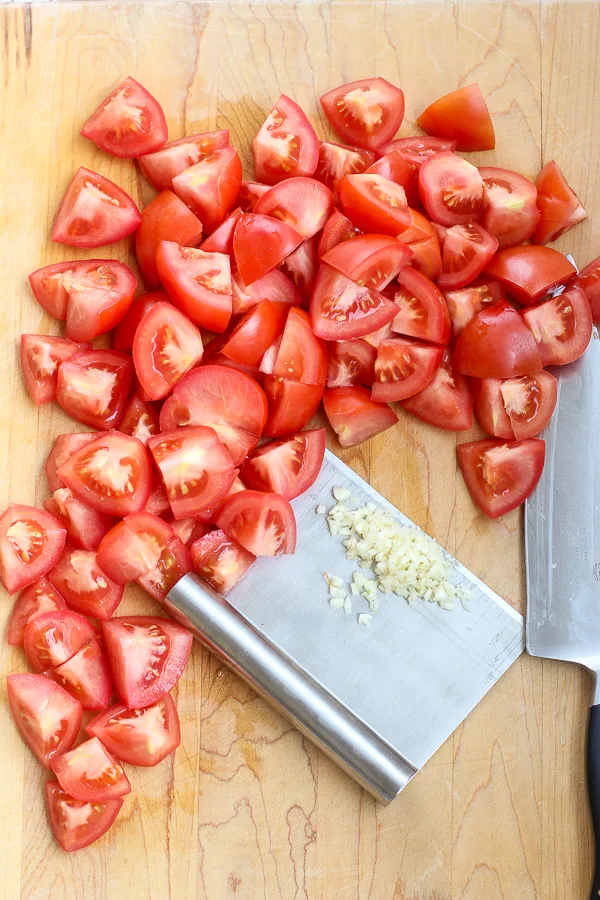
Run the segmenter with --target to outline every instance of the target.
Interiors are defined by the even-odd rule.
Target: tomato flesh
[[[174,141],[164,144],[161,149],[152,153],[139,157],[138,162],[144,174],[157,191],[171,190],[173,178],[181,172],[198,162],[202,156],[208,155],[217,150],[229,145],[229,133],[227,129],[218,131],[200,134],[196,133]]]
[[[162,240],[175,242],[183,246],[195,247],[199,243],[202,236],[202,223],[186,205],[171,191],[163,191],[143,210],[140,224],[136,232],[135,243],[136,257],[141,274],[148,288],[155,289],[160,286],[160,278],[156,264],[156,252]]]
[[[405,101],[403,91],[382,78],[368,78],[338,86],[320,97],[320,101],[326,116],[333,128],[348,142],[362,148],[374,150],[392,139],[400,127],[404,117]]]
[[[574,226],[587,218],[587,214],[578,197],[569,186],[556,162],[552,161],[545,165],[536,179],[537,201],[540,216],[532,238],[532,243],[545,245],[556,240]]]
[[[59,367],[57,382],[57,402],[70,415],[82,423],[101,430],[109,430],[118,423],[123,413],[129,394],[133,378],[133,365],[130,357],[119,352],[99,349],[76,354]]]
[[[299,246],[303,237],[291,226],[270,216],[253,213],[246,213],[239,218],[234,231],[233,243],[235,262],[244,285],[250,285],[279,265],[286,256]]]
[[[318,250],[318,255],[320,259],[330,250],[334,247],[343,242],[353,238],[360,233],[355,227],[351,221],[338,210],[335,208],[324,227],[319,241]]]
[[[284,378],[300,381],[307,384],[320,384],[325,382],[327,373],[327,358],[324,343],[314,335],[307,313],[293,306],[289,311],[271,374]]]
[[[515,509],[531,494],[540,478],[544,463],[545,453],[545,444],[543,440],[532,439],[507,443],[497,439],[488,439],[462,444],[457,448],[458,460],[465,482],[474,502],[489,518],[497,518]]]
[[[478,83],[474,83],[444,95],[426,108],[416,121],[427,134],[456,142],[456,149],[463,151],[479,151],[495,149],[495,135],[490,113]]]
[[[327,388],[346,387],[354,385],[365,385],[370,387],[375,380],[374,367],[377,351],[363,340],[358,339],[351,341],[330,342],[328,348],[329,352],[327,382]]]
[[[182,247],[176,243],[163,241],[157,251],[156,259],[159,276],[169,295],[171,302],[187,316],[203,328],[220,333],[226,329],[232,313],[232,293],[230,259],[225,253],[207,253],[200,249]]]
[[[150,437],[159,433],[159,414],[155,406],[150,402],[145,402],[136,392],[131,398],[125,410],[119,425],[121,433],[133,436],[145,444]]]
[[[450,336],[450,319],[446,302],[441,292],[432,281],[423,274],[409,267],[400,273],[394,295],[396,314],[391,323],[392,331],[407,336],[444,345],[448,343]]]
[[[532,375],[503,380],[497,379],[473,380],[471,387],[476,415],[479,422],[486,432],[495,437],[511,440],[522,440],[534,437],[548,425],[556,404],[557,394],[557,381],[551,373],[543,370]]]
[[[498,247],[498,240],[478,224],[473,222],[461,225],[455,225],[448,228],[445,234],[442,250],[442,271],[438,277],[437,282],[441,290],[455,290],[465,286],[473,281],[481,272],[493,257]]]
[[[205,231],[210,234],[220,225],[234,206],[240,189],[242,173],[241,162],[236,150],[229,145],[199,158],[198,162],[176,175],[172,181],[172,191],[188,206],[201,222]]]
[[[179,719],[176,706],[170,694],[166,693],[162,698],[142,709],[129,709],[121,703],[112,706],[102,712],[88,723],[86,730],[90,735],[99,738],[106,748],[120,760],[131,765],[148,767],[157,765],[178,747],[181,739]]]
[[[263,300],[249,310],[238,323],[231,333],[226,343],[222,346],[221,351],[224,355],[243,365],[254,367],[258,366],[266,350],[282,333],[289,309],[286,304],[274,303],[268,300]]]
[[[292,508],[288,500],[278,494],[249,490],[245,490],[228,497],[216,516],[216,524],[229,537],[234,539],[255,556],[271,556],[294,553],[296,544],[296,522]]]
[[[364,387],[354,386],[349,387],[329,389],[325,392],[323,403],[327,419],[335,432],[342,447],[351,447],[369,439],[395,425],[398,421],[397,415],[387,404],[374,401],[371,397],[371,392]]]
[[[437,280],[442,268],[442,262],[440,242],[433,224],[424,216],[411,208],[411,214],[413,226],[400,234],[397,239],[407,244],[412,253],[409,263],[410,267],[421,273],[433,281]]]
[[[90,344],[75,343],[66,338],[42,335],[22,334],[20,344],[20,355],[21,367],[26,387],[32,399],[37,406],[56,400],[58,369],[61,363],[69,359],[77,353],[91,348]]]
[[[337,182],[346,174],[360,174],[376,161],[376,152],[357,147],[349,147],[327,141],[320,141],[319,146],[319,159],[315,177],[332,190],[334,190]]]
[[[433,378],[442,358],[444,352],[443,348],[403,338],[394,338],[382,341],[378,349],[375,364],[375,381],[372,388],[372,400],[387,402],[403,400],[424,389]]]
[[[110,618],[123,597],[123,587],[115,582],[100,568],[94,551],[67,547],[58,562],[48,573],[48,578],[68,604],[70,608],[82,614],[100,619]]]
[[[45,577],[42,577],[22,591],[15,602],[10,618],[7,631],[7,643],[12,646],[23,646],[24,632],[28,623],[43,613],[66,608],[64,600]]]
[[[410,261],[412,253],[406,245],[388,236],[371,234],[357,237],[351,243],[347,241],[339,244],[323,255],[323,262],[337,270],[360,286],[379,291],[386,287]]]
[[[572,362],[584,354],[592,335],[592,315],[586,296],[580,288],[568,289],[555,297],[523,311],[523,319],[534,337],[543,365],[561,365]]]
[[[527,178],[510,170],[494,167],[480,167],[479,171],[483,179],[485,210],[480,223],[497,238],[500,249],[517,245],[531,238],[540,219],[540,214],[536,204],[537,191],[535,185]]]
[[[257,182],[242,181],[238,197],[238,201],[242,212],[252,212],[260,197],[269,190],[270,185]]]
[[[131,791],[130,783],[122,767],[117,760],[104,746],[98,738],[92,737],[52,761],[52,767],[62,789],[71,796],[81,801],[105,801],[122,797]]]
[[[84,550],[92,550],[96,548],[102,538],[111,527],[113,523],[111,518],[83,502],[78,498],[68,488],[62,487],[54,491],[52,497],[44,501],[44,507],[49,512],[65,527],[68,539],[77,547]]]
[[[173,530],[163,519],[144,511],[127,516],[107,533],[101,542],[97,554],[97,561],[107,575],[119,585],[124,585],[153,569],[157,564],[163,551],[173,536]]]
[[[146,313],[156,303],[161,301],[168,302],[169,298],[165,291],[144,292],[134,300],[126,314],[114,330],[112,337],[112,349],[124,352],[131,352],[135,333],[139,324]]]
[[[380,152],[387,154],[396,150],[410,163],[417,173],[422,165],[438,153],[446,151],[454,151],[456,147],[456,141],[427,136],[415,136],[395,139],[380,148]]]
[[[464,328],[457,341],[453,358],[453,364],[460,373],[478,378],[505,378],[537,372],[542,368],[542,361],[535,340],[517,311],[504,300],[492,306],[485,308],[474,317]]]
[[[317,411],[324,394],[325,387],[324,383],[313,385],[269,375],[264,380],[264,390],[268,403],[268,416],[263,431],[264,436],[278,438],[290,436],[303,428],[313,417]]]
[[[82,713],[81,704],[70,696],[64,689],[43,676],[38,674],[10,674],[7,678],[7,697],[13,719],[22,737],[42,765],[49,768],[53,759],[71,748],[77,737],[81,725]]]
[[[188,551],[182,540],[174,535],[163,550],[155,567],[137,578],[137,583],[157,601],[162,602],[178,581],[191,570],[191,565]]]
[[[444,294],[451,321],[452,335],[453,340],[456,340],[464,328],[482,309],[494,305],[504,298],[504,292],[500,285],[491,281],[473,285],[454,291],[449,291]]]
[[[276,492],[290,501],[307,490],[315,481],[321,468],[324,457],[326,434],[323,428],[301,432],[286,440],[265,444],[251,453],[240,470],[243,481],[251,490]]]
[[[412,225],[412,219],[404,188],[400,185],[380,175],[363,173],[358,175],[347,175],[342,178],[338,186],[340,201],[344,213],[356,227],[366,232],[385,234],[395,237]]]
[[[570,287],[578,287],[582,289],[586,296],[590,305],[593,320],[596,324],[600,323],[600,256],[587,265],[570,284]]]
[[[177,382],[201,360],[203,353],[203,342],[198,327],[171,304],[160,302],[153,305],[141,321],[136,331],[133,344],[133,359],[137,377],[146,394],[153,400],[161,399],[169,393]]]
[[[396,149],[392,149],[381,157],[366,170],[367,174],[378,174],[400,185],[404,188],[408,203],[411,207],[419,205],[418,182],[417,172],[414,166]]]
[[[527,306],[533,305],[547,292],[571,279],[576,274],[576,270],[566,257],[554,249],[541,246],[525,245],[500,250],[485,267],[486,273],[505,287],[508,293],[521,304]]]
[[[282,271],[276,269],[269,272],[249,285],[245,285],[237,272],[232,273],[232,285],[233,315],[240,315],[246,312],[262,300],[268,300],[279,303],[285,303],[289,305],[301,305],[300,295],[294,284]]]
[[[57,683],[82,705],[83,710],[98,710],[105,709],[111,698],[112,692],[112,681],[108,661],[97,638],[93,638],[86,645],[67,661],[56,667],[45,671],[44,675]]]
[[[221,594],[226,595],[242,578],[255,561],[256,557],[235,540],[227,536],[224,531],[219,529],[211,532],[195,541],[190,550],[193,570]]]
[[[304,241],[281,262],[280,269],[287,276],[297,289],[304,306],[309,303],[319,267],[318,247],[320,238],[318,233],[311,238]]]
[[[469,430],[472,426],[473,404],[466,379],[452,368],[450,353],[445,349],[441,362],[432,379],[424,389],[402,401],[403,408],[427,423],[446,430],[455,431]]]
[[[0,517],[0,578],[7,592],[12,594],[34,583],[52,568],[60,556],[64,548],[66,537],[66,530],[57,518],[46,511],[23,505],[10,505]]]
[[[41,614],[28,623],[24,632],[24,650],[30,666],[37,672],[56,667],[70,659],[97,635],[93,626],[84,616],[69,610],[58,610]]]
[[[421,166],[419,173],[419,191],[422,202],[429,216],[438,224],[449,227],[468,223],[479,218],[484,210],[484,202],[483,179],[478,169],[470,163],[450,151],[436,154]]]
[[[291,98],[281,94],[251,144],[256,176],[259,182],[272,185],[292,176],[313,176],[318,163],[319,151],[319,141],[314,129],[303,111]]]
[[[242,209],[238,207],[231,212],[211,235],[202,242],[199,248],[206,252],[216,252],[225,253],[231,256],[233,252],[233,235],[237,221],[242,213]]]
[[[296,177],[287,179],[272,187],[260,197],[255,206],[253,212],[275,218],[290,226],[307,241],[323,228],[333,208],[333,196],[328,187],[313,178],[303,177]]]
[[[382,327],[392,321],[397,312],[395,305],[382,294],[365,286],[361,286],[326,264],[321,264],[310,303],[310,319],[314,334],[325,340],[350,340],[361,337]]]
[[[90,139],[101,149],[117,157],[132,158],[156,151],[165,144],[168,134],[167,125],[163,111],[156,99],[136,80],[129,76],[109,94],[92,115],[81,130],[81,135]]]
[[[45,783],[46,802],[49,821],[53,832],[59,844],[65,851],[70,852],[85,848],[103,836],[113,824],[122,806],[122,799],[111,800],[100,803],[96,801],[92,803],[77,800],[64,792],[57,781],[49,781]]]

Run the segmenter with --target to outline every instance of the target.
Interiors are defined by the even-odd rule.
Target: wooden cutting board
[[[68,856],[55,843],[46,824],[42,795],[44,774],[19,739],[8,714],[3,680],[0,711],[0,897],[13,899],[206,898],[381,900],[573,900],[586,895],[592,862],[581,745],[589,684],[576,667],[521,658],[388,809],[378,806],[208,653],[197,647],[175,693],[182,722],[182,743],[176,755],[152,770],[130,770],[133,790],[113,831],[94,847]],[[408,100],[403,134],[416,133],[415,118],[426,104],[446,91],[477,79],[488,99],[497,132],[498,151],[480,155],[476,161],[512,167],[534,177],[543,162],[556,158],[593,218],[559,242],[583,265],[600,251],[600,62],[600,7],[599,3],[371,2],[72,3],[2,7],[0,112],[1,342],[0,504],[41,502],[48,492],[41,467],[54,436],[74,426],[56,407],[35,408],[23,389],[16,344],[21,332],[59,333],[58,323],[43,314],[29,292],[26,274],[44,264],[74,257],[72,250],[48,243],[49,230],[58,202],[80,163],[113,178],[143,204],[152,196],[134,164],[108,157],[78,135],[80,126],[112,86],[130,73],[159,97],[168,118],[171,139],[192,131],[228,127],[250,175],[250,141],[279,92],[289,93],[307,109],[320,135],[330,134],[315,98],[337,83],[377,73],[404,87]],[[521,512],[492,523],[474,509],[455,466],[455,444],[472,436],[441,433],[403,414],[398,428],[343,456],[366,479],[519,609],[524,598]],[[22,652],[0,646],[1,675],[26,669]],[[123,603],[124,611],[151,611],[152,603],[131,589]],[[124,243],[91,253],[132,261],[129,246]],[[3,596],[0,615],[4,631],[11,602]]]

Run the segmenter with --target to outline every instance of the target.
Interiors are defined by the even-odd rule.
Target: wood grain
[[[522,657],[387,810],[379,806],[198,645],[176,693],[184,737],[175,757],[150,770],[130,772],[134,789],[113,832],[91,849],[67,856],[55,844],[46,825],[42,797],[43,774],[14,732],[1,687],[0,752],[4,768],[0,805],[0,897],[15,900],[138,898],[341,900],[574,900],[586,896],[591,868],[591,846],[584,786],[583,748],[588,682],[577,668]],[[132,73],[162,100],[172,138],[189,131],[228,127],[251,175],[249,143],[273,100],[284,90],[307,107],[320,136],[330,134],[315,98],[331,85],[377,72],[405,88],[408,106],[402,134],[416,133],[416,115],[430,100],[455,86],[479,80],[492,110],[498,138],[498,151],[478,156],[481,162],[511,166],[534,177],[542,163],[556,157],[592,218],[559,242],[583,264],[598,253],[600,241],[600,118],[600,3],[449,2],[197,2],[177,0],[171,3],[81,3],[2,7],[0,114],[1,331],[2,401],[0,409],[0,504],[41,502],[47,490],[40,468],[53,436],[74,426],[57,408],[36,409],[28,400],[18,371],[17,338],[22,331],[60,331],[31,298],[25,276],[39,265],[80,255],[48,241],[49,227],[60,198],[76,166],[88,164],[119,183],[143,204],[152,194],[133,164],[106,156],[77,134],[82,122],[115,82]],[[438,432],[403,414],[398,428],[343,456],[345,460],[516,607],[524,601],[521,513],[516,512],[495,523],[477,514],[455,469],[455,436]],[[26,669],[23,654],[1,643],[1,674]],[[125,598],[124,610],[151,610],[150,602],[133,589]],[[132,262],[125,242],[105,249],[105,255]],[[0,614],[4,628],[11,604],[6,599]]]

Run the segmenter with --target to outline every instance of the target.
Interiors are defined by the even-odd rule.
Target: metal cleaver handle
[[[592,890],[590,896],[594,900],[600,899],[600,705],[591,705],[590,712],[587,739],[587,781],[591,815],[596,848],[595,857],[596,863]]]
[[[298,666],[220,595],[193,574],[182,578],[168,595],[163,605],[173,618],[189,629],[204,644],[256,690],[277,707],[298,729],[344,769],[350,776],[377,799],[386,804],[393,800],[417,770],[412,765],[305,670]]]

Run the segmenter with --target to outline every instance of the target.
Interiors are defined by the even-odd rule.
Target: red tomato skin
[[[475,504],[490,518],[497,518],[508,513],[517,507],[531,494],[540,478],[545,458],[545,441],[534,438],[526,441],[505,442],[494,439],[488,439],[462,444],[457,447],[459,465],[467,487]],[[518,466],[518,454],[526,455],[527,468],[524,472],[513,466],[520,481],[518,489],[513,491],[507,489],[503,490],[500,496],[488,497],[481,472],[485,471],[482,460],[488,453],[504,449],[514,457]],[[511,465],[510,457],[507,462]]]
[[[329,423],[335,432],[342,447],[351,447],[369,439],[395,425],[399,421],[396,414],[386,403],[379,403],[371,399],[371,392],[365,388],[358,386],[343,388],[334,388],[326,391],[323,400],[324,409]]]
[[[578,287],[584,292],[590,305],[593,320],[595,324],[600,324],[600,256],[581,270],[577,276],[568,284],[570,288]]]
[[[30,274],[28,278],[32,292],[35,298],[42,308],[51,315],[61,320],[65,320],[67,315],[68,295],[63,284],[63,276],[71,270],[74,264],[71,260],[66,262],[56,263],[39,268]]]
[[[324,342],[314,335],[309,317],[306,312],[293,306],[289,311],[271,375],[300,381],[307,384],[320,384],[326,382],[327,372],[327,357]]]
[[[220,225],[234,206],[238,196],[242,177],[242,168],[240,159],[235,148],[228,146],[200,158],[197,163],[175,176],[172,181],[172,189],[200,220],[206,232],[211,233]]]
[[[421,165],[437,153],[447,151],[455,151],[457,142],[434,137],[417,135],[412,137],[396,138],[379,149],[379,153],[386,154],[396,150],[410,163],[418,174]]]
[[[379,175],[363,173],[358,175],[346,175],[339,181],[338,190],[343,212],[357,228],[364,232],[384,234],[396,237],[412,225],[412,217],[409,210],[405,192],[403,187]]]
[[[379,291],[383,290],[411,260],[412,252],[407,245],[389,236],[369,234],[357,237],[351,242],[342,242],[328,252],[323,258],[323,262],[332,267],[360,285]]]
[[[233,243],[235,262],[244,285],[250,285],[279,265],[286,256],[302,243],[302,236],[290,226],[270,216],[248,213],[242,215],[238,220],[234,232]]]
[[[329,353],[327,383],[327,388],[346,387],[354,385],[362,385],[371,387],[375,379],[374,366],[377,351],[363,340],[357,339],[352,341],[330,342],[328,346]]]
[[[37,673],[58,666],[70,659],[91,640],[96,636],[96,629],[84,616],[70,610],[59,610],[45,613],[30,621],[25,629],[23,646],[29,664]]]
[[[328,187],[313,178],[303,177],[296,177],[286,179],[273,186],[259,198],[254,208],[253,213],[273,217],[287,224],[303,237],[304,241],[309,240],[323,228],[333,208],[333,196]]]
[[[94,440],[99,436],[97,432],[76,432],[78,433],[63,434],[58,436],[55,441],[45,464],[45,471],[49,487],[52,493],[56,490],[64,487],[64,482],[56,475],[58,469],[62,466],[72,454],[87,444]]]
[[[111,579],[120,585],[124,585],[149,571],[156,563],[162,551],[173,537],[173,530],[169,524],[157,516],[144,511],[127,516],[112,528],[101,542],[97,555],[98,563]]]
[[[326,264],[321,264],[315,284],[310,305],[310,319],[313,332],[316,336],[325,340],[353,340],[377,330],[393,320],[397,312],[396,306],[381,293],[360,286]],[[338,317],[344,315],[343,320]]]
[[[58,781],[47,781],[45,785],[46,803],[49,822],[52,830],[60,846],[67,852],[72,852],[86,847],[100,838],[108,831],[114,822],[123,804],[123,799],[108,800],[102,803],[85,803],[69,796],[61,788]],[[64,821],[66,813],[60,810],[86,810],[87,816],[84,827],[90,822],[94,823],[89,830],[80,835],[75,832],[70,834]]]
[[[504,300],[495,305],[484,309],[479,313],[465,326],[457,341],[453,358],[453,365],[461,374],[479,378],[505,378],[533,373],[542,369],[542,361],[533,336],[527,327],[521,328],[524,323],[520,315]]]
[[[99,349],[77,354],[59,367],[57,386],[57,401],[64,411],[82,423],[101,430],[109,430],[118,423],[123,413],[129,394],[133,378],[133,365],[130,357],[119,352]],[[89,401],[93,400],[94,372],[110,372],[114,377],[110,395],[101,411],[95,412]],[[77,386],[78,396],[73,397],[73,384]]]
[[[141,320],[147,311],[157,302],[169,302],[169,297],[163,290],[146,292],[141,294],[134,300],[126,314],[116,327],[113,333],[111,342],[113,350],[130,353],[132,349],[135,332]]]
[[[54,516],[44,510],[24,505],[10,505],[0,517],[0,579],[8,593],[12,594],[29,586],[48,573],[60,556],[64,548],[66,537],[66,530]]]
[[[551,248],[530,245],[501,249],[485,267],[486,273],[503,285],[511,296],[524,306],[532,306],[547,292],[571,279],[576,274],[576,270],[563,254]]]
[[[368,78],[342,85],[329,91],[320,97],[320,102],[328,120],[340,136],[352,144],[366,149],[375,150],[392,139],[401,126],[404,117],[405,101],[403,91],[381,78]],[[361,123],[354,125],[355,119],[346,101],[349,94],[368,91],[379,92],[379,114],[381,123],[377,122],[369,129]]]
[[[451,320],[452,340],[456,340],[466,325],[485,307],[491,306],[506,298],[504,291],[500,284],[491,280],[487,281],[480,280],[479,282],[455,292],[451,291],[444,294]]]
[[[353,238],[360,233],[355,227],[351,221],[338,210],[334,209],[331,215],[324,226],[320,239],[318,249],[318,255],[321,259],[334,247],[343,242]]]
[[[20,342],[20,355],[21,367],[25,384],[31,398],[36,405],[40,405],[56,400],[56,390],[58,374],[58,368],[62,362],[67,360],[77,353],[91,349],[91,344],[83,343],[76,343],[66,338],[42,335],[22,334]],[[53,369],[47,375],[44,367]]]
[[[235,540],[227,536],[221,529],[210,532],[193,543],[190,549],[193,571],[208,582],[213,588],[223,595],[227,595],[243,577],[255,561],[256,557]],[[219,568],[220,563],[224,568]]]
[[[498,239],[500,249],[518,245],[532,237],[540,218],[540,214],[536,204],[537,193],[535,185],[527,178],[510,170],[494,167],[478,167],[484,183],[485,210],[480,223]]]
[[[123,595],[123,587],[110,579],[97,563],[95,552],[82,550],[67,546],[60,559],[48,574],[48,579],[65,599],[69,607],[80,614],[100,619],[107,619],[112,615],[120,603]]]
[[[375,379],[371,394],[373,401],[388,402],[404,400],[423,390],[432,380],[441,362],[444,352],[443,347],[427,344],[404,338],[393,338],[382,341],[378,351],[375,366]],[[391,381],[388,371],[388,362],[395,368]],[[399,369],[399,378],[394,376]]]
[[[141,220],[135,236],[135,249],[137,262],[146,286],[151,290],[156,290],[160,284],[160,278],[156,264],[156,252],[162,240],[175,242],[183,246],[196,247],[202,236],[202,223],[186,205],[171,191],[163,191],[146,206],[142,213]]]
[[[346,174],[360,174],[376,161],[376,152],[358,147],[350,147],[328,141],[320,141],[319,146],[319,161],[314,177],[323,183],[332,191],[336,191],[336,182]]]
[[[268,300],[263,300],[249,310],[236,325],[228,339],[221,349],[222,354],[246,366],[257,367],[267,349],[282,333],[289,309],[286,304],[274,303]]]
[[[163,111],[158,102],[142,85],[129,75],[105,98],[80,131],[81,135],[93,141],[99,149],[118,157],[127,158],[134,158],[146,153],[155,152],[165,144],[168,136],[167,125]],[[103,122],[105,109],[117,100],[121,95],[133,105],[138,101],[147,113],[148,124],[144,121],[144,129],[137,128],[143,133],[140,138],[136,132],[136,128],[127,123],[132,121],[126,118],[121,129],[108,127],[109,123]]]
[[[232,276],[232,288],[233,316],[240,315],[246,312],[262,300],[267,300],[300,306],[302,299],[297,289],[290,279],[280,270],[274,269],[248,286],[244,285],[238,272],[233,271]]]
[[[52,761],[52,768],[63,790],[78,800],[92,802],[116,799],[130,793],[131,785],[122,767],[116,759],[95,736],[86,741]],[[79,764],[83,768],[85,762],[78,762],[85,753],[89,755],[94,765],[94,772],[98,771],[97,766],[102,765],[109,769],[112,784],[104,785],[93,784],[99,779],[92,775],[84,781],[85,768],[79,777],[71,768]]]
[[[136,331],[133,344],[133,360],[137,377],[145,393],[153,400],[160,400],[170,393],[176,383],[194,367],[199,363],[203,355],[203,343],[199,329],[180,310],[168,303],[159,302],[153,305],[140,322]],[[173,350],[171,357],[179,350],[181,359],[177,369],[173,358],[170,366],[159,367],[161,358],[170,346]]]
[[[544,245],[556,240],[574,226],[587,218],[587,214],[578,197],[569,186],[556,162],[552,161],[544,166],[536,179],[537,197],[537,204],[540,214],[540,218],[532,238],[532,243]]]
[[[112,695],[112,680],[108,661],[97,638],[93,638],[70,659],[59,666],[42,673],[57,683],[75,699],[79,702],[84,710],[104,710],[109,703]]]
[[[325,384],[310,385],[270,375],[265,378],[264,389],[268,403],[269,414],[263,429],[263,436],[268,437],[279,438],[288,437],[305,427],[317,412],[325,390]]]
[[[431,219],[439,225],[449,227],[456,225],[463,225],[480,218],[484,210],[484,202],[483,179],[478,169],[466,160],[449,151],[443,151],[435,154],[420,167],[418,180],[419,194],[424,207]]]
[[[231,256],[233,253],[233,235],[237,221],[242,213],[241,207],[238,207],[229,214],[213,233],[202,242],[199,248],[207,252],[216,252],[225,253]]]
[[[477,420],[484,431],[491,436],[507,440],[515,440],[514,430],[510,419],[506,411],[501,393],[502,379],[474,379],[470,380],[470,388],[473,399],[474,410]]]
[[[59,686],[50,682],[43,675],[26,673],[7,675],[7,699],[13,719],[23,739],[44,767],[49,768],[53,759],[71,748],[77,737],[81,726],[82,714],[82,705]],[[45,701],[43,715],[48,716],[54,711],[56,726],[56,742],[46,751],[34,743],[28,732],[27,719],[35,717],[36,706],[43,697]]]
[[[383,155],[365,170],[367,174],[378,174],[404,187],[409,207],[420,207],[420,200],[418,192],[418,174],[415,168],[402,154],[399,150],[393,149]]]
[[[390,324],[393,332],[437,344],[446,345],[450,338],[450,318],[447,305],[443,295],[437,286],[425,275],[409,266],[398,275],[398,287],[394,296],[394,302],[397,308],[396,315]],[[413,312],[414,303],[418,304],[418,308]]]
[[[248,551],[255,556],[271,556],[294,553],[296,544],[296,523],[293,510],[288,500],[278,494],[248,490],[244,490],[229,496],[216,515],[216,524],[227,536],[236,540]],[[273,522],[278,515],[284,531],[276,537],[276,543],[261,540],[260,534],[247,530],[248,518],[255,509],[261,515],[265,512],[265,529],[280,527]]]
[[[256,176],[259,182],[272,185],[292,176],[313,176],[318,163],[319,141],[314,129],[301,108],[291,99],[282,93],[253,140],[251,145]],[[290,151],[283,162],[282,156],[273,160],[268,149],[270,140],[288,140]]]
[[[579,288],[565,290],[562,294],[522,311],[522,318],[535,339],[543,365],[562,365],[575,361],[584,353],[592,336],[592,314],[585,293]],[[565,324],[561,332],[557,334],[556,325],[559,315]],[[565,336],[564,328],[569,327],[571,333]]]
[[[498,240],[478,224],[471,222],[464,225],[456,225],[447,229],[442,250],[442,270],[437,279],[438,286],[442,291],[456,290],[469,284],[478,276],[493,257],[498,248]],[[467,255],[467,251],[472,254],[471,259]]]
[[[208,330],[221,333],[226,329],[232,314],[231,278],[229,257],[225,254],[207,254],[203,251],[192,248],[184,248],[173,242],[163,241],[158,247],[156,259],[159,275],[172,303],[197,324]],[[213,277],[211,269],[218,273]]]
[[[11,646],[23,646],[24,632],[28,623],[38,616],[46,612],[67,608],[63,599],[44,576],[30,586],[23,590],[15,602],[10,618],[7,631],[7,643]]]
[[[138,226],[141,220],[141,215],[135,203],[127,193],[107,178],[84,167],[80,167],[69,185],[57,212],[52,229],[51,240],[79,248],[93,248],[115,242],[131,234]],[[79,199],[81,190],[96,191],[108,196],[110,208],[109,212],[100,205],[106,202],[100,198],[93,200],[95,213],[94,221],[90,223],[81,217],[73,217],[73,209]],[[95,228],[93,227],[102,213],[103,219]],[[86,223],[88,228],[82,228]]]
[[[71,276],[72,289],[68,295],[66,323],[66,336],[75,341],[88,341],[113,329],[130,310],[137,284],[134,274],[128,267],[116,261],[98,260],[91,260],[86,263],[80,263],[74,266]],[[77,285],[78,278],[82,280],[84,285]],[[87,291],[84,286],[87,278]],[[66,274],[63,280],[67,281]]]
[[[290,439],[274,442],[266,443],[249,454],[240,471],[244,483],[250,489],[277,493],[289,500],[293,499],[306,491],[317,478],[323,462],[326,440],[325,428],[321,428],[298,433]],[[290,453],[287,467],[282,453]]]
[[[229,146],[229,131],[225,130],[199,134],[195,133],[167,143],[159,151],[139,157],[138,161],[143,173],[157,191],[172,190],[172,179],[181,172],[198,162],[201,157],[212,153],[216,150]]]
[[[156,567],[135,579],[139,585],[156,600],[161,603],[179,580],[191,570],[191,564],[188,549],[178,536],[174,536],[163,551]]]
[[[84,550],[92,550],[96,548],[102,538],[113,525],[112,518],[96,510],[79,499],[67,488],[62,487],[56,490],[51,498],[44,501],[44,507],[49,512],[65,527],[69,540],[77,547]]]
[[[146,445],[148,438],[160,433],[158,406],[150,401],[143,401],[138,394],[134,393],[130,399],[119,425],[121,433],[135,437]]]
[[[270,189],[270,185],[257,182],[247,181],[242,181],[238,198],[240,206],[242,212],[253,212],[254,208],[260,197]]]
[[[157,765],[178,747],[181,740],[179,719],[176,706],[170,694],[166,693],[163,697],[143,710],[129,710],[125,704],[117,703],[100,713],[87,724],[86,729],[89,735],[99,738],[109,751],[123,762],[134,766],[149,767]],[[152,748],[136,746],[132,737],[128,735],[128,730],[135,732],[137,721],[147,715],[152,715],[156,709],[165,721],[165,727],[160,736],[160,741],[156,741],[157,735],[153,730],[154,742]]]
[[[448,140],[456,141],[456,149],[463,151],[476,151],[491,150],[495,148],[495,137],[493,125],[485,99],[477,83],[473,83],[443,96],[426,108],[417,120],[420,127],[428,134]]]
[[[303,308],[308,307],[319,267],[318,246],[319,234],[315,234],[312,238],[303,242],[282,261],[280,269],[292,282],[300,295]]]
[[[557,381],[551,373],[542,370],[530,376],[522,376],[518,378],[502,380],[491,379],[483,380],[471,379],[471,386],[476,416],[482,428],[492,436],[512,440],[525,440],[536,436],[547,426],[552,416],[557,401]],[[531,405],[533,414],[526,417]]]
[[[466,379],[452,369],[449,351],[445,350],[440,364],[431,381],[424,389],[400,402],[403,408],[423,421],[436,427],[451,431],[466,431],[472,427],[473,413],[473,404]]]

